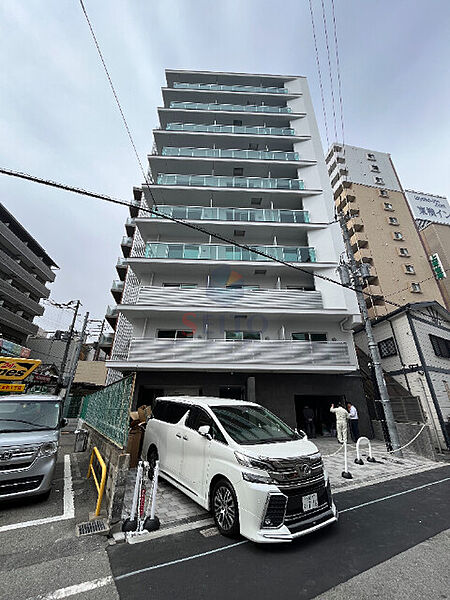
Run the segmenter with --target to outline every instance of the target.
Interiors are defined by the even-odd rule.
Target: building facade
[[[351,329],[360,319],[354,292],[326,280],[338,281],[337,268],[343,245],[338,224],[333,219],[333,199],[306,79],[297,77],[167,70],[167,86],[162,89],[163,106],[158,109],[160,127],[154,130],[154,147],[149,159],[151,184],[135,188],[121,256],[116,266],[120,278],[110,288],[117,305],[109,308],[106,317],[115,330],[109,364],[110,376],[136,371],[136,403],[147,404],[160,394],[199,394],[255,400],[273,409],[293,425],[301,425],[304,404],[314,405],[319,428],[327,429],[330,402],[345,397],[359,403],[363,397]],[[181,219],[192,228],[162,217]]]
[[[46,284],[53,282],[55,278],[54,269],[58,268],[56,264],[38,243],[0,202],[0,332],[4,340],[20,346],[25,344],[28,336],[37,334],[38,326],[33,323],[34,318],[43,314],[44,308],[40,303],[41,298],[48,298],[50,291]]]
[[[373,321],[373,331],[380,353],[382,366],[385,372],[396,380],[414,396],[420,398],[423,413],[430,427],[430,432],[437,447],[442,449],[450,447],[450,313],[436,302],[424,302],[406,305],[385,316]],[[367,354],[369,350],[365,333],[361,330],[354,335],[357,345]]]
[[[365,292],[372,295],[366,299],[371,319],[381,317],[396,309],[396,305],[426,301],[435,301],[445,305],[445,300],[435,279],[425,247],[389,154],[353,146],[334,144],[329,151],[326,161],[334,194],[336,209],[349,215],[347,224],[356,261],[370,264],[370,276],[366,281]]]

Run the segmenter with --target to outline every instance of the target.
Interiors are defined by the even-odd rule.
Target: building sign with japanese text
[[[441,196],[436,196],[408,190],[405,190],[406,197],[412,211],[413,215],[416,220],[425,221],[450,225],[450,206],[447,199]]]

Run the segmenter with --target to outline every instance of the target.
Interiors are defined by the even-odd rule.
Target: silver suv
[[[9,395],[0,397],[0,500],[14,498],[22,496],[34,496],[39,495],[46,496],[50,494],[55,467],[61,427],[67,425],[67,420],[62,418],[62,399],[57,396],[35,395]]]

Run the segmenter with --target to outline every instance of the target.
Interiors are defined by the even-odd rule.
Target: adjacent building
[[[325,433],[330,429],[330,402],[347,398],[360,406],[363,430],[366,417],[351,327],[361,321],[354,293],[336,283],[339,258],[344,249],[339,226],[334,220],[333,198],[306,78],[289,76],[167,70],[167,86],[162,89],[163,106],[158,109],[160,125],[154,132],[153,150],[149,157],[151,184],[135,188],[122,246],[123,255],[117,262],[118,278],[110,288],[117,305],[109,308],[106,317],[115,330],[109,364],[110,376],[136,371],[136,403],[148,404],[160,394],[198,394],[255,400],[273,409],[293,425],[302,425],[302,408],[307,404],[315,409],[318,431]],[[163,215],[187,222],[191,227],[166,219]]]
[[[39,244],[0,202],[0,333],[2,338],[2,347],[11,355],[15,355],[18,347],[25,347],[21,352],[23,358],[28,336],[37,334],[38,326],[33,323],[34,318],[43,314],[44,309],[39,300],[49,297],[50,291],[46,284],[53,282],[55,278],[54,269],[58,268],[56,264]]]
[[[379,318],[395,310],[397,305],[428,301],[436,301],[445,306],[445,298],[434,276],[427,251],[421,238],[413,215],[389,154],[348,145],[334,144],[329,151],[326,161],[334,194],[336,209],[349,215],[347,223],[356,260],[370,264],[370,276],[366,281],[365,292],[371,294],[367,299],[370,318]]]
[[[382,367],[387,375],[392,377],[408,391],[411,396],[419,398],[422,412],[428,424],[435,446],[441,449],[450,448],[450,313],[435,301],[407,304],[384,316],[373,320],[373,330],[380,354]],[[365,333],[361,328],[354,336],[357,344],[367,355],[369,351]]]

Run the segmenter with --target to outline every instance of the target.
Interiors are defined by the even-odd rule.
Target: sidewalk
[[[353,462],[356,457],[356,448],[354,444],[348,445],[348,469],[352,475],[352,479],[346,479],[341,476],[344,469],[344,456],[343,447],[337,442],[336,438],[323,438],[319,437],[312,440],[318,447],[323,456],[324,463],[330,477],[332,488],[335,493],[345,491],[436,468],[442,464],[416,455],[406,450],[402,459],[387,454],[384,442],[372,440],[372,451],[377,463],[368,463],[366,459],[368,452],[368,445],[361,446],[361,456],[364,461],[364,465],[358,465]],[[159,481],[156,505],[156,513],[160,520],[162,529],[180,525],[209,518],[210,514],[170,484],[161,478]],[[133,490],[136,474],[136,468],[129,471],[122,515],[123,520],[128,517],[132,502]]]

